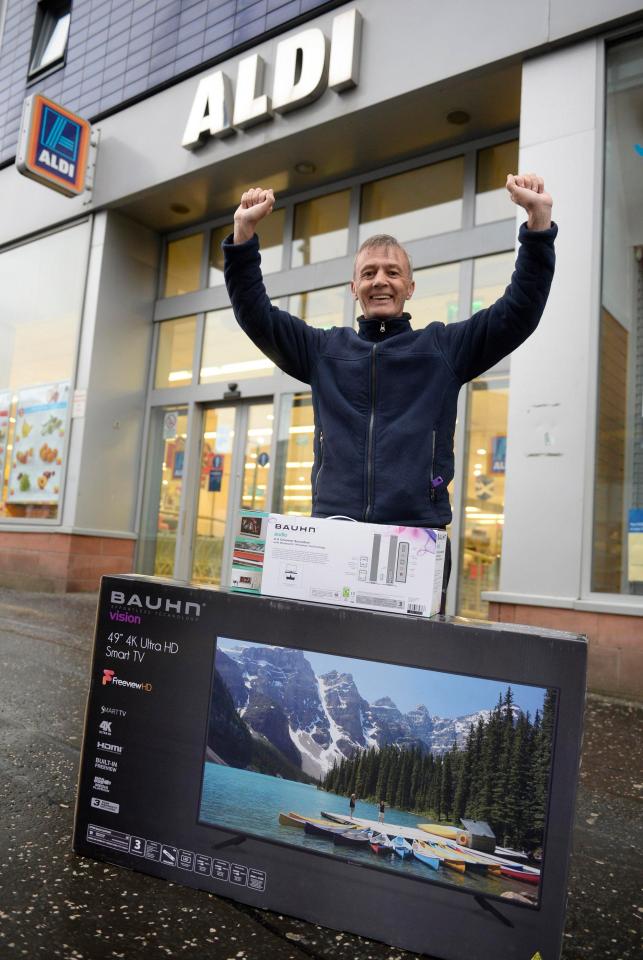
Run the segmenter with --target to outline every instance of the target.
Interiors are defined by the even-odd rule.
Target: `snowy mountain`
[[[456,718],[443,718],[431,715],[426,705],[422,704],[403,714],[389,696],[370,703],[361,696],[352,675],[334,670],[317,676],[302,651],[268,646],[262,647],[240,647],[217,650],[216,667],[238,713],[252,736],[268,742],[289,761],[311,776],[318,778],[324,775],[335,762],[368,748],[395,745],[405,749],[419,746],[437,755],[452,749],[454,743],[463,746],[471,726],[488,719],[492,711],[484,710]],[[514,718],[520,713],[520,707],[513,705]]]

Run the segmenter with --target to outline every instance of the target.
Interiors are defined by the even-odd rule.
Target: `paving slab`
[[[421,956],[281,915],[240,905],[220,897],[75,855],[71,849],[72,824],[85,706],[89,677],[96,596],[31,594],[0,589],[0,916],[0,959],[20,957],[72,960],[130,960],[161,957],[206,957],[216,960],[292,960],[338,958],[361,960],[418,960]],[[563,960],[639,960],[642,918],[640,851],[643,845],[640,798],[643,787],[643,710],[640,705],[590,699],[588,704],[570,878]]]

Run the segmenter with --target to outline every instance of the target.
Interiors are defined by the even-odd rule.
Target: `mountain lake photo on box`
[[[537,905],[543,859],[550,769],[556,718],[556,690],[544,688],[218,637],[210,707],[199,821],[422,880],[448,884],[487,896],[500,896],[528,905]]]

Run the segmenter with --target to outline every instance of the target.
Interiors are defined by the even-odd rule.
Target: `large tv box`
[[[584,638],[556,631],[445,618],[426,619],[200,588],[157,579],[125,576],[104,578],[100,593],[74,831],[74,849],[79,853],[237,900],[446,960],[552,960],[560,956],[584,701],[587,646]]]

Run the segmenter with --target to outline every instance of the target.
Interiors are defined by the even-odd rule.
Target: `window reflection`
[[[328,329],[333,326],[343,326],[344,307],[347,288],[343,285],[307,292],[303,292],[290,297],[289,306],[290,313],[306,321],[313,326]]]
[[[509,382],[506,376],[487,376],[469,384],[468,418],[466,436],[465,484],[464,509],[460,550],[460,569],[458,585],[458,614],[470,617],[487,617],[488,603],[480,597],[484,591],[497,589],[499,581],[504,514],[506,443]]]
[[[188,386],[192,381],[192,374],[196,327],[196,316],[190,316],[167,321],[160,323],[154,388],[157,389]]]
[[[278,431],[276,469],[273,502],[273,511],[284,514],[309,516],[311,511],[312,500],[311,485],[311,472],[314,460],[314,419],[311,393],[302,393],[283,397]]]
[[[347,251],[349,211],[350,205],[350,191],[346,190],[304,202],[295,206],[291,266],[295,267],[346,255]]]
[[[401,241],[407,241],[458,229],[461,225],[464,164],[464,157],[456,158],[410,171],[367,184],[362,189],[359,239],[360,245],[367,237],[380,233],[391,234]]]
[[[171,241],[167,243],[166,270],[164,293],[165,297],[177,296],[198,290],[201,284],[201,262],[203,247],[203,233],[199,233]]]
[[[261,376],[270,375],[274,369],[274,365],[254,344],[239,326],[231,308],[206,313],[203,347],[200,370],[200,383],[209,383],[244,379]],[[275,300],[272,305],[279,306],[279,301]]]
[[[455,263],[414,271],[416,286],[414,294],[406,307],[412,315],[411,325],[415,329],[419,329],[436,320],[446,324],[458,320],[459,303],[460,263]]]
[[[506,143],[493,146],[478,152],[477,159],[475,212],[475,223],[480,224],[513,217],[515,208],[510,199],[505,187],[507,175],[517,172],[518,158],[518,140],[513,140]]]

